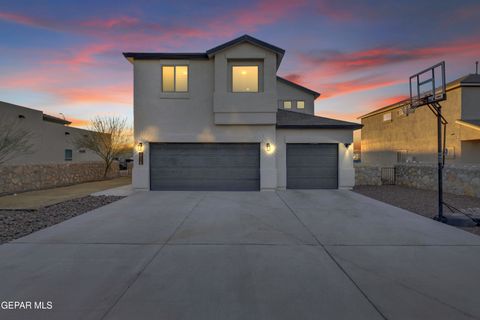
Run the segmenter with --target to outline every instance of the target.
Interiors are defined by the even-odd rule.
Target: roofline
[[[276,128],[281,129],[351,129],[355,130],[363,128],[362,124],[346,124],[342,125],[276,125]]]
[[[70,125],[71,123],[70,121],[60,118],[43,113],[43,120],[46,121],[62,124],[66,125]]]
[[[462,125],[469,128],[476,130],[479,130],[480,132],[480,126],[478,125],[477,125],[470,123],[467,122],[462,120],[456,120],[455,122],[458,124]]]
[[[218,52],[237,44],[245,41],[263,48],[274,52],[277,56],[277,70],[281,62],[285,53],[285,50],[276,46],[258,39],[246,34],[217,46],[206,51],[206,54],[210,57],[214,55]]]
[[[132,63],[132,60],[149,60],[172,59],[179,59],[202,60],[208,60],[209,58],[206,53],[197,52],[187,53],[188,52],[182,53],[178,53],[146,52],[123,52],[123,56]]]
[[[388,105],[374,110],[366,114],[360,116],[356,119],[361,119],[369,117],[386,111],[395,109],[403,106],[411,100],[408,97],[407,99],[401,100],[393,104]],[[479,87],[480,83],[471,82],[467,82],[463,83],[460,81],[459,83],[460,78],[447,83],[446,87],[446,91],[450,91],[456,89],[460,87]]]
[[[318,98],[321,94],[315,91],[305,87],[296,83],[286,79],[279,76],[277,76],[277,80],[281,80],[280,81],[297,88],[303,91],[305,91],[313,95],[314,95],[315,99],[314,100]]]

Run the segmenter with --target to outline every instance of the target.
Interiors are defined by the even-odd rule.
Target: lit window
[[[283,105],[284,109],[291,109],[292,105],[292,102],[290,101],[283,101]]]
[[[392,115],[390,112],[388,113],[383,114],[383,121],[386,122],[391,121],[392,119]]]
[[[258,92],[259,85],[258,70],[258,66],[232,66],[232,92]]]
[[[188,92],[188,66],[162,66],[162,92]]]
[[[65,149],[64,153],[64,157],[65,161],[72,161],[73,155],[73,153],[71,149]]]
[[[305,105],[303,100],[299,100],[299,102],[298,100],[296,104],[297,108],[298,109],[304,109]]]

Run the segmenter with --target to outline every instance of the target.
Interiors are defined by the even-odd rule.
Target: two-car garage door
[[[229,191],[260,190],[260,144],[256,143],[150,143],[150,184],[151,190],[222,190]],[[286,152],[287,188],[294,189],[326,189],[338,187],[338,144],[287,144]]]
[[[150,143],[150,180],[151,190],[204,190],[247,191],[260,189],[260,145],[256,143]]]

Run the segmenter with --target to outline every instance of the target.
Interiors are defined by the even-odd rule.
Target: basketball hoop
[[[410,102],[405,104],[405,114],[413,113],[418,108],[427,105],[437,118],[437,163],[438,201],[438,214],[434,219],[444,222],[448,222],[443,213],[443,205],[445,204],[443,200],[443,169],[445,158],[445,150],[446,128],[447,122],[441,112],[442,107],[438,102],[446,100],[446,89],[445,62],[443,61],[435,65],[419,72],[413,75],[409,78],[410,94]],[[442,140],[442,126],[443,128],[443,143]]]

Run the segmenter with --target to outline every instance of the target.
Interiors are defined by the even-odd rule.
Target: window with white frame
[[[188,66],[184,65],[163,65],[162,68],[162,92],[188,92]]]
[[[297,110],[298,109],[304,109],[305,107],[305,102],[302,100],[298,100],[296,103]]]
[[[292,107],[292,101],[288,100],[284,100],[286,101],[283,101],[283,108],[286,109],[291,109]]]

